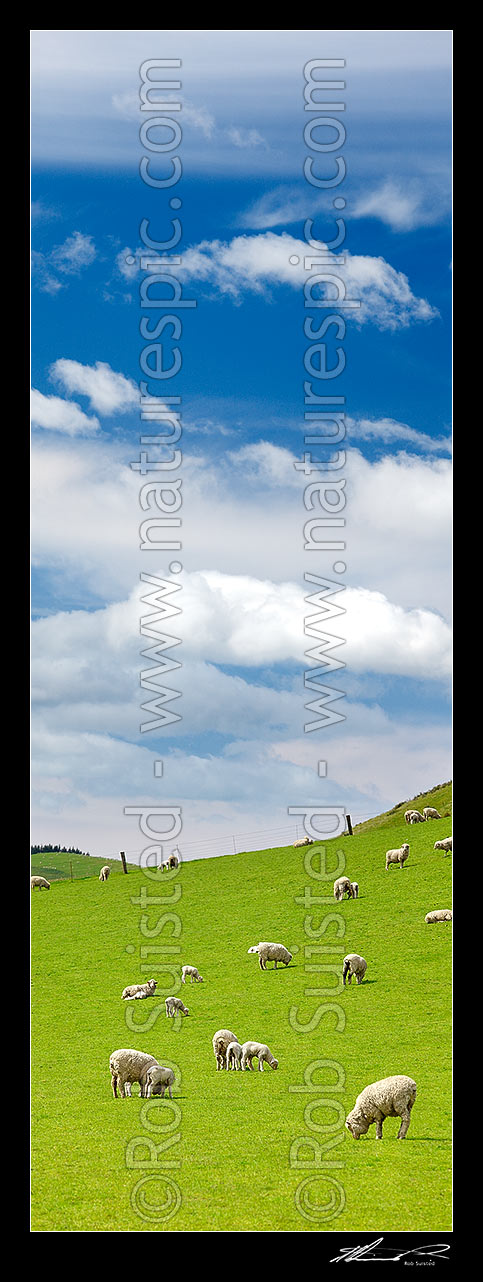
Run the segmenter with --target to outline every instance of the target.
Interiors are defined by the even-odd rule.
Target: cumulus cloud
[[[99,430],[100,424],[98,418],[87,416],[76,402],[68,401],[56,396],[45,396],[36,389],[31,390],[31,417],[32,425],[53,431],[62,432],[70,436],[89,435]]]
[[[342,264],[338,255],[332,254],[321,244],[321,251],[328,264],[321,269],[306,270],[304,264],[307,248],[306,243],[286,233],[278,234],[269,231],[256,236],[240,235],[230,242],[206,241],[185,251],[180,271],[185,277],[206,283],[234,300],[239,300],[245,291],[264,294],[272,287],[285,284],[299,289],[315,271],[331,272],[344,281],[347,298],[361,303],[359,308],[350,310],[350,316],[359,324],[371,322],[381,329],[393,330],[420,321],[430,321],[438,314],[428,301],[413,294],[406,276],[395,269],[382,258],[344,253]],[[320,285],[323,297],[336,297],[336,285],[329,283]]]
[[[85,366],[74,360],[60,358],[54,362],[50,370],[50,377],[65,388],[67,392],[76,392],[85,395],[88,399],[92,408],[102,415],[108,416],[118,412],[124,412],[139,406],[139,391],[134,382],[123,375],[112,370],[108,363],[99,361],[93,366]]]

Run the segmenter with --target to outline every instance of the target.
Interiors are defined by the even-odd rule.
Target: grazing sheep
[[[416,1098],[416,1082],[406,1075],[396,1075],[376,1082],[366,1087],[357,1098],[355,1105],[347,1117],[345,1125],[355,1139],[359,1139],[361,1134],[365,1134],[374,1121],[376,1125],[376,1139],[382,1139],[382,1129],[384,1121],[388,1116],[398,1116],[402,1119],[397,1138],[402,1140],[406,1136],[411,1118],[411,1111]]]
[[[411,814],[412,812],[413,811],[409,810],[405,812],[404,819],[406,823],[409,823]]]
[[[129,1000],[143,999],[153,995],[157,986],[157,980],[153,979],[143,984],[136,984],[128,986],[122,991],[122,999]]]
[[[441,849],[446,853],[452,852],[452,836],[445,839],[438,841],[434,844],[434,850]]]
[[[392,863],[398,863],[402,869],[409,855],[410,849],[409,845],[406,843],[397,849],[391,849],[386,852],[386,857],[385,870],[387,871]]]
[[[445,909],[443,910],[435,910],[428,913],[425,918],[425,924],[431,924],[443,921],[443,922],[452,921],[452,910]]]
[[[241,1067],[242,1046],[236,1040],[228,1044],[226,1052],[226,1066],[227,1070],[234,1070],[238,1071]]]
[[[362,982],[367,968],[367,963],[363,957],[357,954],[348,954],[343,961],[343,984],[345,987],[346,979],[350,987],[353,974],[356,978],[358,986]]]
[[[434,819],[440,819],[441,817],[438,811],[434,808],[428,806],[423,809],[423,817],[425,820]]]
[[[278,1069],[278,1060],[274,1058],[267,1045],[251,1041],[247,1041],[242,1046],[241,1066],[242,1070],[249,1070],[253,1071],[253,1058],[258,1058],[258,1067],[259,1071],[263,1072],[263,1063],[266,1062],[274,1069]]]
[[[196,967],[193,967],[189,965],[184,965],[182,968],[182,982],[185,984],[187,977],[190,977],[190,982],[204,982],[203,977],[199,973]]]
[[[174,1083],[175,1075],[172,1069],[157,1065],[153,1065],[147,1070],[146,1077],[146,1098],[150,1098],[153,1095],[159,1095],[163,1098],[167,1088],[169,1097],[172,1099],[172,1093],[171,1088]]]
[[[296,848],[306,846],[310,844],[314,844],[312,839],[308,836],[306,836],[302,839],[300,839],[293,843],[293,848]]]
[[[217,1071],[222,1070],[227,1067],[226,1058],[228,1046],[233,1043],[239,1043],[239,1040],[235,1034],[226,1029],[220,1029],[214,1035],[212,1040],[213,1050],[215,1055]]]
[[[409,823],[412,824],[425,822],[424,816],[418,810],[414,810],[410,812],[409,819]]]
[[[120,1049],[113,1052],[110,1057],[109,1064],[111,1075],[111,1082],[114,1098],[117,1098],[117,1086],[119,1089],[121,1098],[131,1097],[131,1084],[139,1081],[141,1097],[145,1094],[147,1068],[158,1066],[158,1061],[151,1055],[131,1049]]]
[[[344,894],[347,893],[350,899],[352,896],[352,884],[349,878],[345,876],[342,876],[335,881],[333,891],[335,899],[339,901],[343,899]]]
[[[189,1010],[184,1005],[181,999],[176,997],[169,997],[165,999],[166,1015],[168,1017],[174,1017],[177,1013],[182,1013],[186,1016],[189,1015]]]
[[[250,953],[258,953],[260,969],[266,970],[266,964],[268,960],[274,960],[274,969],[277,969],[277,963],[282,961],[286,967],[292,959],[292,954],[280,943],[267,942],[261,941],[257,946],[253,946],[247,951]]]
[[[180,853],[177,847],[171,854],[169,858],[168,865],[166,865],[170,868],[174,868],[178,867],[180,860]]]
[[[352,898],[357,898],[359,894],[359,888],[358,883],[354,882],[355,883],[351,883]]]
[[[110,867],[106,865],[101,870],[99,876],[99,881],[103,882],[107,882],[110,874]]]
[[[41,889],[44,888],[50,890],[50,883],[46,879],[41,876],[31,876],[31,889],[37,888]]]

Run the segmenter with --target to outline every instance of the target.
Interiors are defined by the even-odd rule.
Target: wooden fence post
[[[348,835],[353,835],[352,825],[351,821],[351,817],[349,813],[347,813],[346,818],[348,833]]]
[[[68,861],[70,862],[70,877],[71,883],[73,880],[73,870],[72,861]]]
[[[120,853],[120,857],[122,862],[123,870],[123,871],[126,875],[128,871],[126,861],[125,853],[122,850]]]

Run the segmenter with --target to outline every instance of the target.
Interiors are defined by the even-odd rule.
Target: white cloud
[[[46,396],[35,389],[31,390],[31,417],[33,425],[54,431],[62,432],[70,436],[83,435],[90,435],[98,430],[100,426],[99,421],[96,417],[88,417],[76,402],[68,401],[55,396]]]
[[[265,138],[255,129],[249,129],[238,127],[230,127],[225,131],[226,135],[235,146],[242,149],[258,147],[262,145],[265,149],[268,145]]]
[[[139,390],[133,382],[120,373],[114,372],[107,363],[98,361],[94,366],[85,366],[76,361],[62,358],[54,362],[50,370],[50,376],[55,382],[59,383],[69,392],[81,393],[87,397],[92,408],[107,417],[117,412],[124,412],[139,405]]]
[[[66,282],[65,278],[76,277],[95,260],[97,252],[92,237],[75,230],[61,245],[56,246],[46,254],[38,251],[32,251],[32,271],[40,289],[55,296],[64,287]]]
[[[438,314],[428,301],[413,295],[406,276],[396,270],[382,258],[344,253],[342,265],[338,255],[330,254],[322,245],[323,255],[329,265],[321,269],[312,268],[310,272],[305,269],[304,260],[308,250],[306,243],[286,233],[279,234],[269,231],[255,236],[239,235],[230,242],[206,241],[184,251],[180,273],[189,278],[205,282],[237,301],[246,290],[264,295],[271,286],[285,284],[299,289],[316,270],[329,271],[344,280],[347,298],[360,302],[360,307],[348,313],[357,324],[371,322],[381,329],[394,330],[418,321],[429,321]],[[334,297],[334,284],[322,286],[324,297]]]
[[[451,453],[452,447],[452,441],[451,436],[436,438],[411,427],[388,418],[373,420],[364,418],[356,419],[348,417],[347,422],[348,434],[352,440],[380,440],[385,443],[404,442],[428,453]]]
[[[422,226],[430,226],[439,221],[448,212],[448,188],[442,190],[435,187],[433,183],[423,185],[421,181],[408,180],[402,183],[387,179],[372,191],[360,194],[351,211],[351,218],[374,218],[381,221],[397,232],[409,231]]]

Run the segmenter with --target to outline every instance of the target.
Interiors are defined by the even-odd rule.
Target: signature
[[[333,1258],[330,1262],[366,1261],[383,1260],[396,1262],[410,1256],[431,1256],[442,1259],[450,1249],[449,1244],[438,1243],[423,1245],[406,1251],[390,1247],[381,1247],[383,1236],[371,1243],[353,1248],[341,1248],[341,1254]]]

